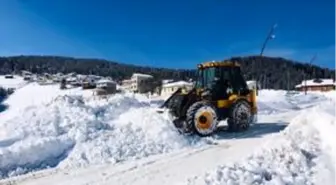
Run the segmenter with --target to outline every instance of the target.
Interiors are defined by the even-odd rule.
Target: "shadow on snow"
[[[48,157],[41,161],[36,163],[30,163],[28,162],[24,164],[19,164],[21,165],[15,164],[11,165],[0,168],[0,180],[15,176],[22,175],[33,172],[39,171],[45,169],[57,167],[58,164],[66,158],[72,150],[74,146],[75,145],[71,145],[71,146],[60,153],[59,155],[53,156]]]
[[[4,111],[8,108],[8,105],[3,104],[3,101],[7,98],[5,97],[0,96],[0,113]]]
[[[247,131],[239,132],[235,132],[235,133],[227,131],[227,126],[220,126],[215,137],[219,139],[231,139],[235,138],[239,139],[244,138],[252,138],[261,137],[265,135],[270,134],[277,133],[285,129],[289,123],[284,122],[280,122],[278,123],[259,123],[251,125],[249,129]]]

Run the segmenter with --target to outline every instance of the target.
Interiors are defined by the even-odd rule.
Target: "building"
[[[150,91],[151,87],[151,83],[153,78],[153,76],[146,74],[134,73],[130,79],[123,80],[122,82],[122,86],[124,90],[131,92],[140,93],[144,93]]]
[[[33,77],[33,75],[30,71],[22,70],[21,73],[22,77],[23,75],[23,80],[27,81],[31,81]]]
[[[31,81],[32,79],[32,75],[26,74],[23,78],[23,80],[27,81]]]
[[[311,91],[326,91],[335,90],[335,81],[332,79],[312,79],[314,80],[310,80],[302,81],[301,84],[296,85],[295,88],[296,90],[301,91],[306,91],[304,90]]]
[[[33,75],[33,73],[29,71],[25,70],[21,70],[21,75],[24,76],[28,75],[31,76]]]
[[[95,94],[98,95],[105,95],[112,94],[116,93],[117,89],[117,84],[113,81],[106,79],[102,79],[96,82],[96,84],[97,90],[96,88]]]
[[[92,80],[84,80],[82,83],[82,89],[92,89],[96,88],[96,83]]]
[[[82,85],[81,82],[76,78],[78,77],[67,77],[66,80],[66,84],[69,84],[75,87],[80,87]]]
[[[178,82],[174,82],[163,84],[162,87],[161,92],[161,96],[168,96],[175,92],[177,89],[181,88],[187,90],[188,90],[192,89],[193,85],[192,83],[184,81],[176,81]]]

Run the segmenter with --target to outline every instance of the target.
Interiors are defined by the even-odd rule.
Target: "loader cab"
[[[239,64],[231,62],[209,62],[211,63],[206,63],[198,65],[198,69],[197,80],[195,85],[197,89],[201,89],[201,91],[209,91],[212,96],[212,99],[224,99],[228,98],[228,96],[232,94],[236,94],[245,95],[249,93],[248,87],[244,78],[243,77]]]

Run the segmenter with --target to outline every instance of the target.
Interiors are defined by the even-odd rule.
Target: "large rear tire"
[[[227,121],[228,125],[228,130],[232,132],[239,132],[248,130],[250,126],[251,120],[251,115],[252,115],[251,111],[251,107],[249,103],[247,101],[243,100],[237,100],[231,107],[230,109],[229,116]]]
[[[189,130],[194,133],[202,137],[210,136],[211,135],[216,131],[218,123],[218,118],[216,109],[211,103],[204,101],[199,101],[201,102],[196,102],[189,107],[186,114],[186,124],[187,130]]]

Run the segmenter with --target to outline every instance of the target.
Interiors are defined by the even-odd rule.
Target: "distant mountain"
[[[0,74],[4,74],[22,70],[28,70],[34,73],[56,73],[60,72],[65,73],[75,72],[81,74],[91,74],[103,76],[109,76],[118,81],[130,77],[134,72],[152,74],[156,80],[166,79],[185,80],[195,77],[195,70],[191,70],[181,69],[177,70],[173,69],[149,67],[139,66],[98,59],[87,59],[56,56],[16,56],[12,57],[0,57]],[[244,75],[247,80],[254,79],[256,78],[263,88],[282,89],[293,89],[295,85],[299,83],[303,80],[305,75],[309,78],[335,78],[335,69],[322,68],[314,65],[310,67],[309,65],[278,57],[271,57],[249,56],[247,57],[236,57],[230,58],[241,64]]]

